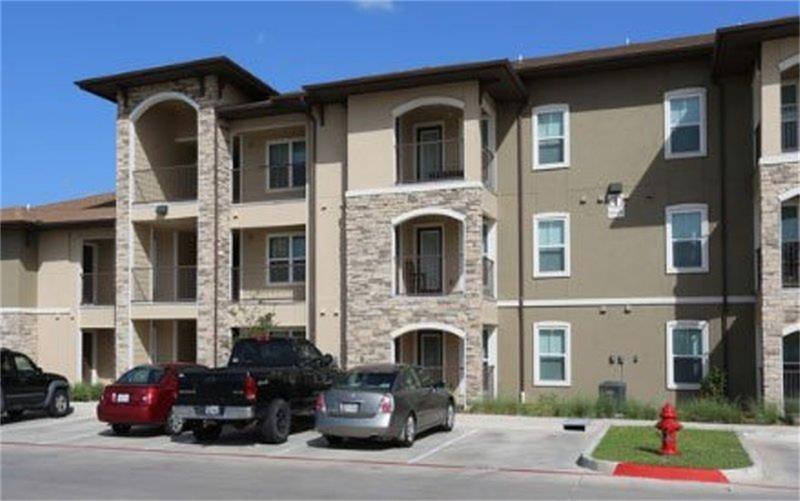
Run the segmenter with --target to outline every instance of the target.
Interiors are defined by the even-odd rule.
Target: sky
[[[78,90],[72,82],[80,79],[209,56],[227,55],[280,91],[296,90],[306,84],[426,66],[501,58],[529,57],[709,32],[718,27],[799,14],[797,2],[585,3],[501,3],[453,2],[433,3],[365,0],[348,2],[300,3],[118,3],[16,3],[0,2],[1,47],[0,86],[0,206],[33,205],[114,190],[115,161],[115,104]]]

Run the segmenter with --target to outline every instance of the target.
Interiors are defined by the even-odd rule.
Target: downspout
[[[722,305],[721,318],[723,351],[723,369],[727,379],[730,383],[730,355],[728,325],[728,247],[727,232],[726,167],[727,159],[725,143],[725,98],[724,85],[716,78],[715,85],[718,90],[719,111],[718,115],[719,123],[718,127],[719,161],[720,191],[719,197],[720,201],[720,238],[722,243],[721,256],[721,264],[722,272],[721,283]],[[726,384],[725,388],[726,394],[730,396],[730,384]]]
[[[525,338],[524,311],[524,295],[523,291],[524,283],[524,259],[523,255],[524,247],[523,196],[523,177],[522,142],[523,136],[521,126],[521,116],[526,104],[522,104],[517,108],[516,119],[517,145],[517,226],[518,244],[517,248],[518,254],[518,290],[517,294],[518,338],[518,364],[519,368],[518,375],[519,396],[520,402],[525,403],[525,369],[524,364],[525,358],[524,354]]]
[[[311,168],[308,175],[309,186],[306,191],[308,203],[308,227],[306,232],[307,236],[307,247],[312,250],[309,254],[311,258],[310,263],[310,280],[307,280],[308,286],[306,293],[309,306],[307,319],[309,340],[315,344],[317,340],[316,325],[316,312],[317,304],[315,294],[317,288],[315,271],[317,259],[316,250],[316,186],[317,152],[317,138],[316,129],[317,123],[313,113],[310,109],[306,109],[306,114],[307,118],[310,122],[310,131],[311,151],[313,162],[310,163]]]

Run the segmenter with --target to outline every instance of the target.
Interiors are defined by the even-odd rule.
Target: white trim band
[[[800,163],[800,152],[792,152],[771,156],[764,156],[760,158],[758,162],[760,166],[768,166],[784,164],[789,163]]]
[[[68,308],[47,308],[25,307],[0,307],[0,314],[43,314],[41,315],[50,314],[54,315],[63,314],[70,314],[73,312]]]
[[[458,181],[450,181],[402,185],[383,188],[348,190],[345,195],[348,198],[360,196],[378,195],[432,191],[450,189],[483,188],[482,182],[456,180]]]
[[[684,304],[695,305],[714,305],[723,303],[723,296],[664,296],[662,297],[640,297],[592,298],[523,300],[523,307],[578,307],[601,306],[624,306],[629,305],[652,306]],[[735,304],[750,304],[756,301],[755,296],[739,296],[733,295],[728,297],[728,303]],[[506,308],[519,306],[519,300],[497,300],[497,306]]]

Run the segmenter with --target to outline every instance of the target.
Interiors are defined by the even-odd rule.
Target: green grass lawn
[[[728,431],[685,429],[678,434],[678,448],[681,454],[677,456],[661,456],[659,452],[661,443],[660,433],[653,427],[631,426],[612,426],[593,452],[593,457],[597,459],[653,465],[726,469],[748,467],[752,463],[735,433]]]

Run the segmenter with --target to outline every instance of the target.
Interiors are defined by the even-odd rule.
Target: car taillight
[[[324,396],[324,394],[320,393],[317,398],[316,400],[315,409],[317,412],[323,413],[327,412],[326,403]]]
[[[245,379],[244,384],[244,394],[245,398],[249,401],[255,401],[257,397],[257,389],[258,391],[256,380],[252,376],[248,374]]]
[[[394,409],[394,403],[392,395],[383,395],[379,404],[379,413],[392,413]]]

